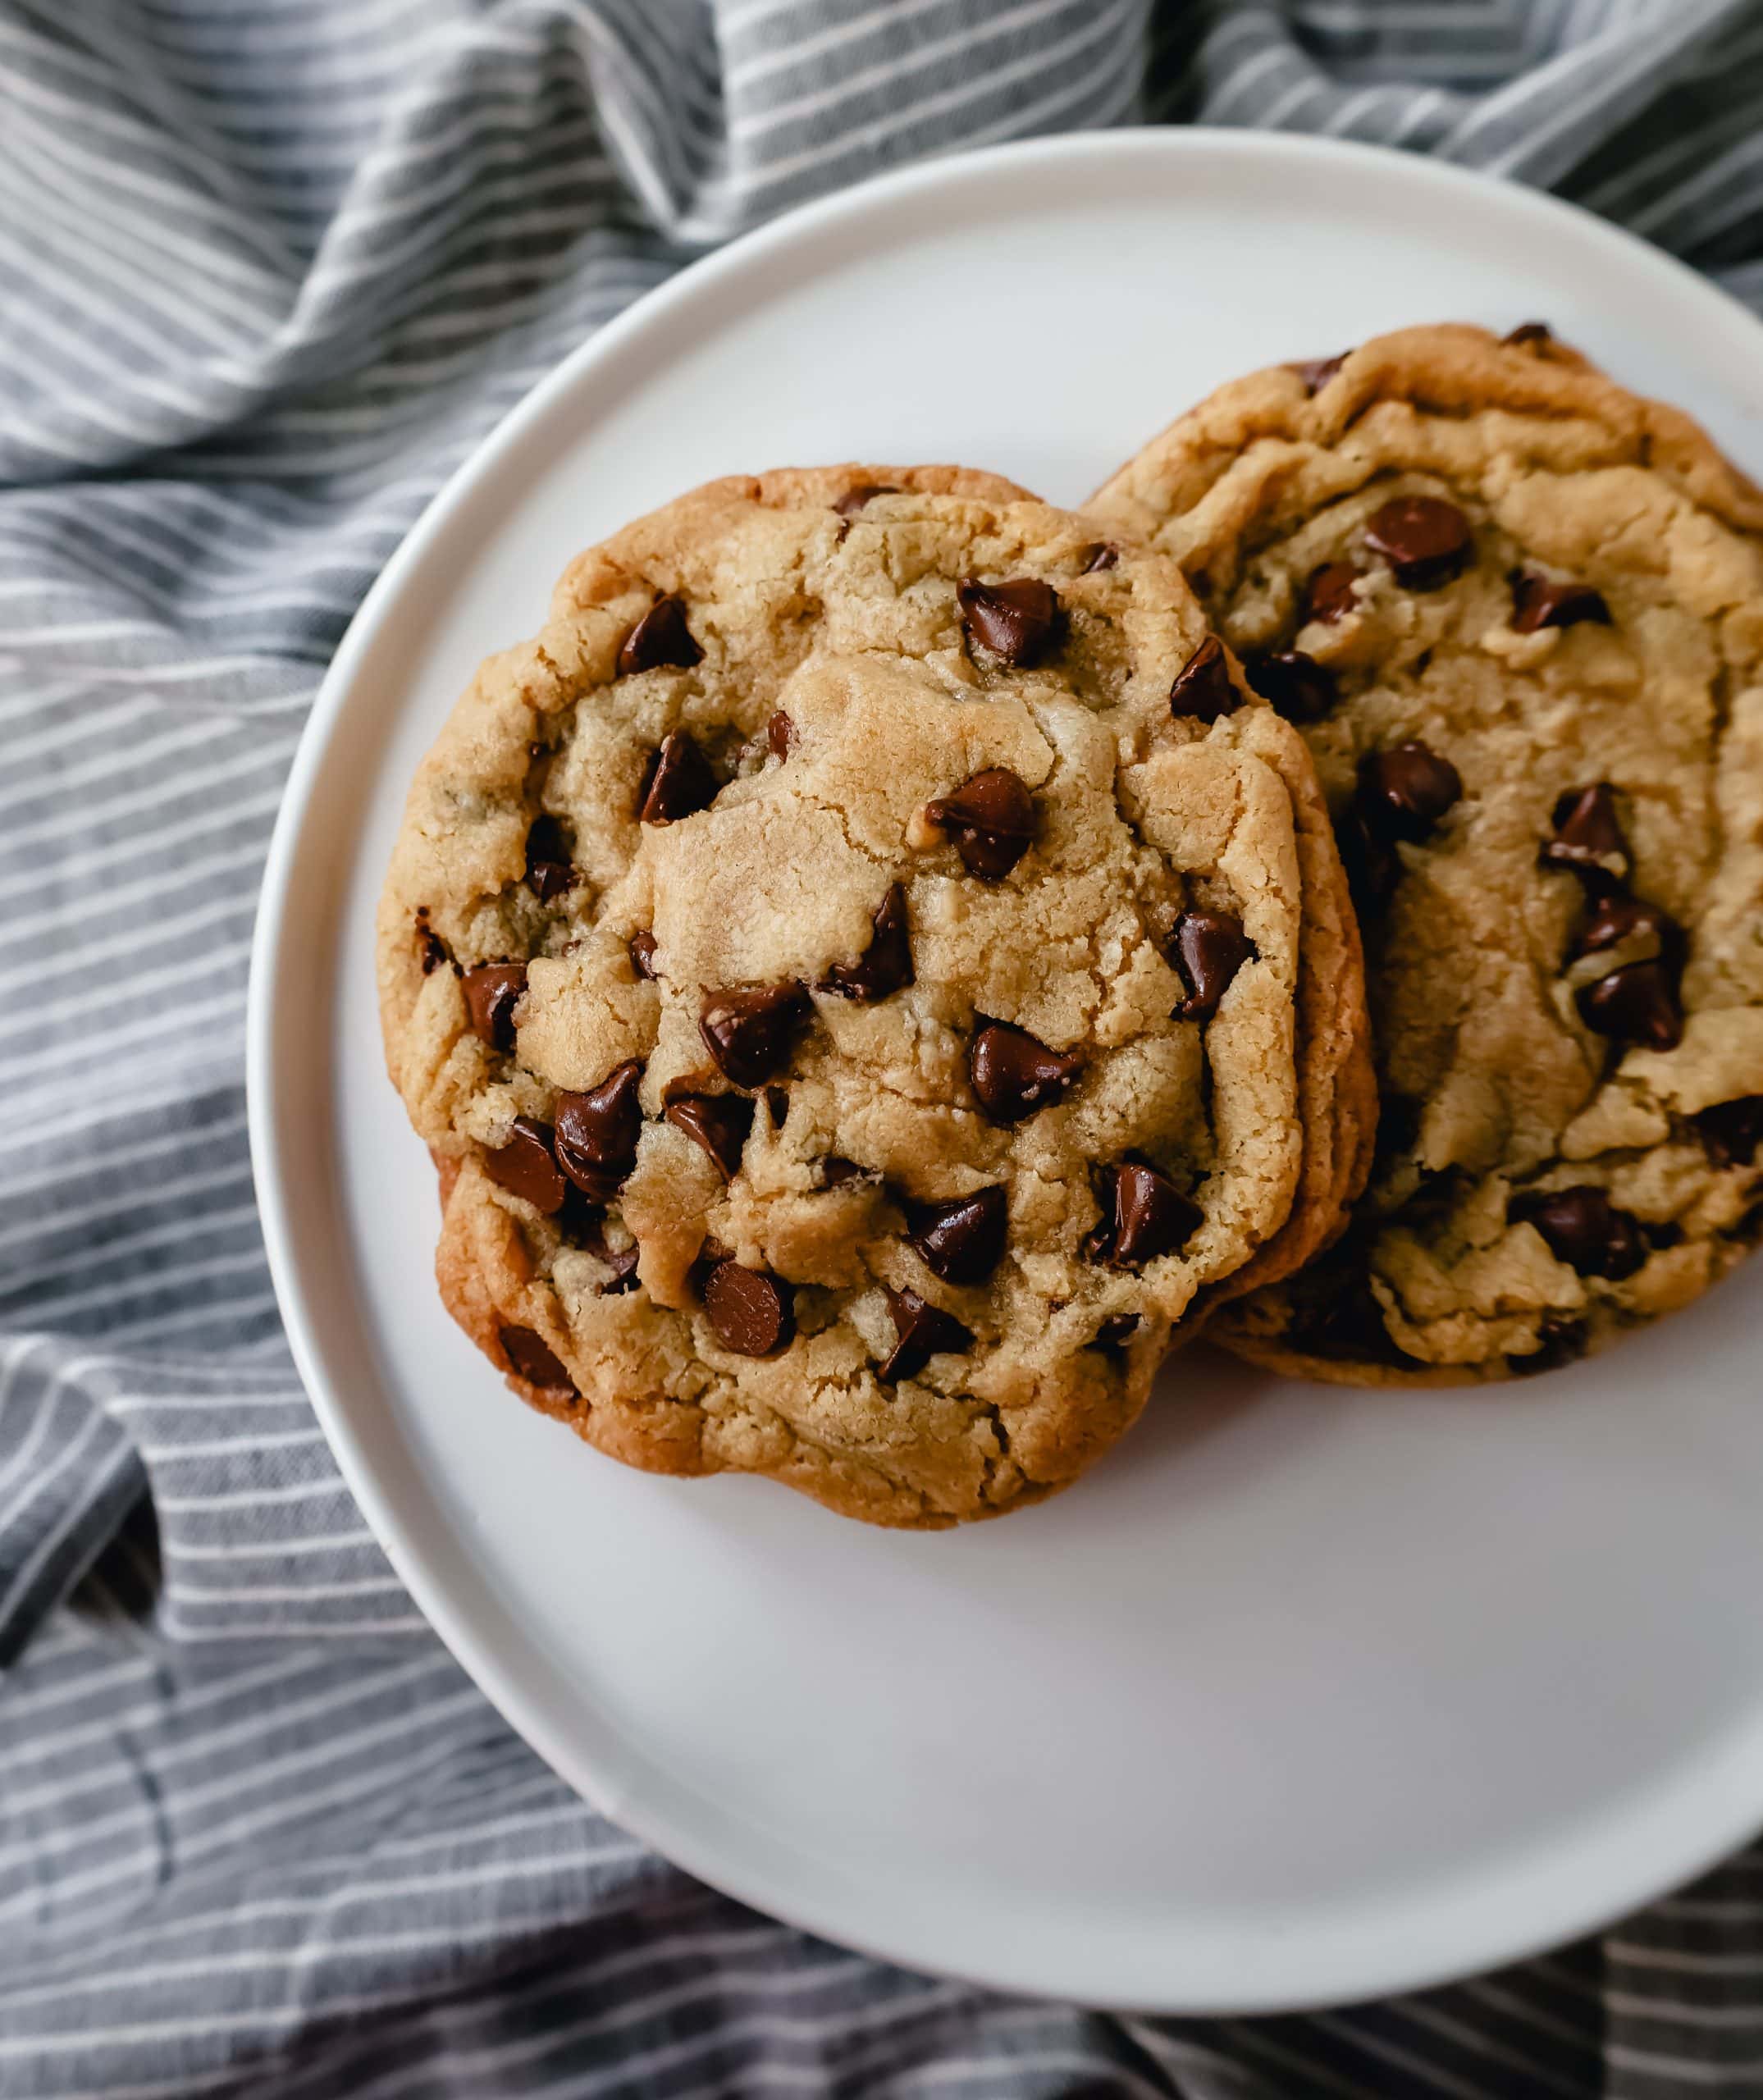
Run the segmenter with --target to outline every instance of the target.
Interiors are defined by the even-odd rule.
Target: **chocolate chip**
[[[1175,1008],[1172,1017],[1188,1020],[1209,1020],[1240,968],[1256,953],[1253,945],[1244,934],[1240,920],[1231,915],[1200,911],[1185,911],[1176,918],[1172,931],[1172,955],[1189,986],[1189,996]]]
[[[652,760],[638,806],[639,821],[656,826],[678,821],[707,807],[715,800],[720,785],[706,758],[693,738],[685,731],[675,731],[666,736]]]
[[[1118,546],[1112,542],[1103,541],[1092,544],[1079,550],[1083,573],[1094,573],[1112,570],[1117,565],[1120,552]]]
[[[499,1340],[513,1375],[541,1391],[577,1393],[570,1374],[541,1337],[532,1329],[517,1326],[500,1326],[498,1330]]]
[[[1555,835],[1541,847],[1538,859],[1543,866],[1573,872],[1595,888],[1607,887],[1624,880],[1629,864],[1629,850],[1618,815],[1613,788],[1606,782],[1568,792],[1558,799],[1552,814]],[[1604,863],[1619,858],[1623,866],[1613,870]]]
[[[1548,628],[1563,628],[1584,621],[1609,626],[1612,620],[1605,600],[1594,587],[1581,583],[1551,579],[1537,571],[1514,568],[1508,578],[1512,599],[1511,629],[1519,633],[1531,633]]]
[[[598,1295],[623,1295],[638,1288],[639,1248],[635,1244],[615,1250],[607,1246],[603,1239],[591,1245],[588,1250],[612,1271],[611,1279],[599,1287]]]
[[[429,911],[422,906],[415,915],[414,929],[420,945],[420,964],[422,973],[426,978],[449,961],[447,950],[429,924]]]
[[[849,518],[862,509],[872,500],[878,496],[901,492],[897,485],[862,483],[856,485],[837,500],[832,506],[836,514],[843,518]]]
[[[485,1154],[484,1169],[499,1185],[547,1215],[557,1212],[564,1204],[567,1185],[554,1157],[552,1129],[541,1122],[524,1116],[515,1119],[505,1145]]]
[[[1331,381],[1341,368],[1349,353],[1343,353],[1329,358],[1292,362],[1286,368],[1295,373],[1304,383],[1309,394],[1313,397]]]
[[[970,642],[982,645],[1013,667],[1030,667],[1040,660],[1058,641],[1062,624],[1057,594],[1050,585],[1039,579],[1019,578],[989,585],[971,577],[958,583],[957,595]]]
[[[628,950],[633,969],[640,979],[653,981],[660,975],[654,963],[658,947],[657,938],[651,929],[640,929],[631,936],[627,944]]]
[[[1173,681],[1170,693],[1170,710],[1174,717],[1196,719],[1208,726],[1235,711],[1242,703],[1242,695],[1231,679],[1223,646],[1217,637],[1208,635]]]
[[[874,1179],[870,1171],[850,1159],[831,1154],[820,1162],[820,1176],[822,1187],[829,1189],[844,1185],[854,1180]]]
[[[753,989],[710,992],[704,998],[699,1032],[719,1069],[734,1084],[751,1089],[760,1086],[788,1061],[793,1033],[811,1009],[808,997],[799,984],[789,983]]]
[[[1462,797],[1462,782],[1455,767],[1419,742],[1409,741],[1386,751],[1367,754],[1359,762],[1354,804],[1372,837],[1419,844],[1430,837],[1442,817]]]
[[[598,1087],[586,1093],[564,1092],[558,1094],[555,1110],[555,1143],[558,1164],[576,1186],[596,1202],[608,1202],[633,1169],[642,1121],[638,1094],[642,1066],[635,1059],[619,1064]]]
[[[1080,1072],[1085,1061],[1075,1052],[1057,1051],[1026,1031],[1008,1024],[989,1020],[980,1028],[969,1043],[968,1065],[971,1084],[984,1114],[994,1123],[1012,1125],[1061,1099]]]
[[[1085,1258],[1117,1267],[1139,1268],[1149,1261],[1178,1251],[1203,1221],[1204,1213],[1158,1170],[1144,1162],[1130,1159],[1096,1171],[1097,1195],[1103,1209],[1102,1221],[1085,1242]]]
[[[910,946],[906,899],[902,886],[894,883],[872,916],[872,939],[861,957],[853,964],[834,966],[828,972],[820,988],[850,999],[868,1002],[879,1000],[913,981],[914,974]]]
[[[1686,1237],[1683,1227],[1674,1221],[1641,1221],[1639,1224],[1639,1230],[1647,1246],[1656,1251],[1667,1250],[1682,1244]]]
[[[1127,1313],[1114,1315],[1103,1321],[1086,1346],[1108,1354],[1119,1354],[1141,1325],[1140,1315]]]
[[[768,1271],[742,1267],[732,1259],[724,1259],[710,1270],[702,1288],[705,1309],[711,1326],[725,1349],[747,1357],[769,1357],[788,1347],[794,1335],[792,1287]]]
[[[1394,498],[1380,507],[1368,521],[1363,532],[1367,546],[1389,562],[1399,582],[1406,588],[1423,591],[1438,588],[1459,574],[1473,550],[1473,536],[1468,519],[1457,506],[1437,498],[1423,495]]]
[[[768,720],[766,727],[766,741],[770,753],[781,762],[786,759],[797,743],[797,733],[792,720],[787,713],[780,710],[773,713]]]
[[[1510,1220],[1528,1223],[1541,1235],[1554,1256],[1582,1276],[1619,1281],[1633,1275],[1645,1263],[1647,1250],[1637,1217],[1612,1204],[1606,1190],[1593,1185],[1582,1185],[1546,1194],[1517,1197],[1508,1208]]]
[[[1552,331],[1548,325],[1541,322],[1532,321],[1519,324],[1506,334],[1501,340],[1505,345],[1510,347],[1523,347],[1547,344],[1554,340]]]
[[[876,1372],[879,1380],[887,1384],[917,1376],[934,1354],[964,1353],[975,1340],[972,1331],[948,1312],[931,1304],[912,1290],[888,1288],[887,1299],[897,1337],[895,1347]]]
[[[465,972],[461,984],[473,1033],[489,1048],[505,1053],[514,1048],[515,1039],[514,1009],[524,991],[527,979],[526,965],[516,961],[480,965]]]
[[[1677,965],[1683,952],[1686,940],[1681,925],[1660,907],[1622,891],[1592,893],[1586,919],[1569,946],[1569,961],[1608,950],[1628,939],[1650,936],[1656,938],[1661,959]]]
[[[946,1282],[970,1285],[981,1283],[993,1272],[1003,1254],[1007,1226],[1007,1201],[1004,1187],[995,1184],[965,1196],[939,1203],[907,1205],[907,1239],[932,1271]]]
[[[530,827],[526,843],[526,880],[541,902],[547,902],[570,889],[578,879],[578,872],[571,862],[570,848],[558,820],[550,815],[540,815]]]
[[[1719,1169],[1755,1164],[1759,1142],[1763,1142],[1763,1095],[1750,1095],[1707,1107],[1688,1118],[1700,1137],[1710,1164]]]
[[[1548,1317],[1539,1322],[1537,1349],[1531,1353],[1506,1356],[1508,1371],[1517,1376],[1530,1376],[1566,1367],[1585,1354],[1589,1334],[1583,1321]]]
[[[1581,988],[1576,994],[1576,1006],[1585,1026],[1601,1035],[1660,1050],[1674,1049],[1682,1039],[1682,1016],[1674,970],[1656,960],[1628,965]]]
[[[925,817],[947,832],[968,872],[988,881],[1002,881],[1023,857],[1036,833],[1037,814],[1034,798],[1019,776],[1007,768],[992,766],[971,776],[950,795],[926,805]]]
[[[1285,719],[1298,725],[1318,721],[1332,711],[1339,696],[1334,673],[1303,651],[1291,651],[1264,654],[1246,660],[1244,666],[1249,684]]]
[[[756,1106],[751,1099],[738,1096],[687,1095],[669,1102],[664,1112],[665,1120],[687,1134],[708,1154],[727,1182],[740,1168],[744,1145],[753,1121]]]
[[[1302,620],[1333,623],[1357,609],[1358,600],[1354,587],[1362,573],[1352,563],[1336,560],[1322,565],[1311,572],[1303,591]]]
[[[617,658],[617,671],[621,677],[663,667],[692,668],[702,660],[703,652],[690,632],[680,600],[669,595],[658,600],[637,622],[625,637]]]

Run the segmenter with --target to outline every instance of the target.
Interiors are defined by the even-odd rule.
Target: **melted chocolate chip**
[[[489,1048],[505,1053],[513,1050],[515,1040],[514,1009],[525,989],[527,976],[526,966],[517,961],[479,965],[464,973],[462,986],[473,1033]]]
[[[1569,961],[1608,950],[1630,938],[1651,936],[1657,939],[1660,958],[1675,964],[1683,953],[1686,940],[1680,924],[1660,907],[1621,891],[1611,891],[1592,894],[1586,918],[1568,950]]]
[[[1178,915],[1172,931],[1173,956],[1190,988],[1188,997],[1174,1009],[1172,1017],[1186,1020],[1209,1020],[1240,968],[1256,953],[1253,945],[1244,934],[1240,920],[1231,915],[1189,910]]]
[[[797,741],[794,724],[788,714],[781,710],[774,712],[768,720],[765,732],[767,746],[771,756],[782,761],[787,759]]]
[[[1511,629],[1519,633],[1531,633],[1549,628],[1563,628],[1585,621],[1609,626],[1612,620],[1606,602],[1600,592],[1586,584],[1551,579],[1537,571],[1514,568],[1508,577],[1512,597]]]
[[[679,821],[704,809],[715,800],[720,785],[706,758],[693,738],[685,731],[674,731],[665,738],[652,762],[639,803],[638,819],[642,823],[657,826]]]
[[[1082,1070],[1084,1060],[1076,1053],[1055,1050],[1026,1031],[1007,1023],[986,1022],[971,1040],[968,1057],[969,1081],[984,1114],[994,1123],[1012,1125],[1061,1099]]]
[[[1141,1324],[1140,1315],[1127,1313],[1114,1315],[1103,1321],[1086,1346],[1108,1354],[1117,1354],[1123,1349]]]
[[[914,975],[910,945],[905,893],[900,883],[893,884],[872,917],[872,935],[870,945],[857,962],[831,967],[820,988],[847,998],[867,1002],[879,1000],[912,982]]]
[[[1290,363],[1286,368],[1295,372],[1305,386],[1308,394],[1313,397],[1331,381],[1341,368],[1349,353],[1342,353],[1331,358]]]
[[[655,966],[655,958],[659,944],[653,932],[648,929],[640,929],[631,936],[627,944],[628,950],[633,969],[640,979],[653,981],[658,978],[659,973]]]
[[[789,983],[754,989],[710,992],[705,995],[700,1025],[701,1035],[719,1070],[736,1085],[752,1089],[764,1084],[788,1061],[793,1033],[811,1009],[808,997],[799,984]]]
[[[738,1096],[686,1095],[670,1101],[664,1110],[665,1119],[690,1136],[709,1156],[727,1182],[740,1168],[744,1145],[753,1121],[756,1106],[751,1099]]]
[[[1613,886],[1624,879],[1629,863],[1629,850],[1618,815],[1613,788],[1606,782],[1569,792],[1559,797],[1552,815],[1556,835],[1541,847],[1538,858],[1543,866],[1573,872],[1594,888]],[[1612,858],[1620,859],[1622,868],[1615,871],[1602,864]]]
[[[1223,646],[1217,637],[1208,635],[1173,681],[1169,698],[1172,714],[1177,718],[1196,719],[1209,726],[1240,706],[1243,696],[1231,678]]]
[[[1710,1164],[1720,1170],[1738,1166],[1750,1166],[1755,1163],[1759,1144],[1763,1142],[1763,1095],[1750,1095],[1707,1107],[1688,1118],[1701,1139]]]
[[[1455,767],[1419,742],[1409,741],[1387,751],[1367,754],[1359,763],[1354,804],[1370,835],[1386,840],[1420,843],[1430,837],[1444,815],[1462,797],[1462,782]]]
[[[907,1205],[908,1242],[935,1275],[948,1283],[971,1285],[982,1282],[993,1272],[1003,1254],[1007,1226],[1007,1201],[1003,1186],[994,1185],[945,1202]]]
[[[934,1354],[964,1353],[975,1340],[971,1331],[952,1316],[911,1290],[888,1288],[886,1295],[897,1337],[894,1349],[878,1368],[877,1378],[886,1384],[917,1376]]]
[[[1545,345],[1553,340],[1552,331],[1546,322],[1533,321],[1519,324],[1506,334],[1501,340],[1507,347],[1523,347]]]
[[[1303,589],[1302,620],[1333,623],[1357,609],[1358,600],[1354,587],[1362,573],[1352,563],[1336,560],[1322,565],[1311,573]]]
[[[1589,1338],[1585,1323],[1579,1320],[1549,1317],[1539,1322],[1537,1349],[1531,1353],[1510,1355],[1505,1359],[1509,1371],[1518,1376],[1535,1375],[1564,1367],[1583,1357]]]
[[[526,880],[541,902],[547,902],[572,888],[578,877],[570,859],[570,848],[558,820],[550,815],[540,815],[530,827],[526,843]]]
[[[1459,575],[1473,550],[1473,536],[1468,519],[1457,506],[1437,498],[1421,495],[1394,498],[1380,507],[1368,521],[1364,529],[1365,544],[1390,563],[1399,583],[1410,590],[1425,592],[1441,587]]]
[[[1111,570],[1117,565],[1120,552],[1118,546],[1112,541],[1096,542],[1080,551],[1083,573],[1094,573]]]
[[[628,675],[663,667],[692,668],[702,660],[703,652],[689,631],[681,600],[675,596],[660,597],[633,625],[622,643],[616,662],[619,675]]]
[[[634,1167],[642,1124],[639,1089],[642,1067],[637,1059],[621,1063],[597,1088],[586,1093],[564,1092],[558,1094],[555,1110],[555,1140],[557,1162],[574,1185],[597,1203],[609,1201]]]
[[[1003,880],[1020,861],[1033,841],[1038,823],[1035,800],[1021,778],[1007,768],[993,766],[969,777],[953,793],[926,805],[925,817],[945,829],[969,873],[989,881]]]
[[[500,1326],[497,1335],[512,1374],[525,1382],[546,1392],[567,1392],[574,1397],[577,1390],[569,1373],[543,1339],[532,1330],[519,1326]]]
[[[1267,653],[1245,660],[1245,669],[1249,684],[1285,719],[1296,724],[1311,724],[1326,717],[1337,703],[1338,688],[1333,672],[1301,651]]]
[[[1139,1269],[1149,1261],[1178,1251],[1203,1221],[1204,1213],[1158,1170],[1145,1162],[1130,1159],[1097,1171],[1094,1180],[1103,1216],[1085,1244],[1085,1258],[1117,1267]]]
[[[747,1357],[769,1357],[788,1347],[794,1335],[792,1287],[767,1271],[743,1268],[732,1259],[724,1259],[710,1269],[703,1285],[705,1311],[713,1330],[725,1349]]]
[[[957,595],[970,642],[982,645],[1013,667],[1030,668],[1046,655],[1059,639],[1062,623],[1057,594],[1050,585],[1039,579],[1019,578],[989,585],[971,577],[958,584]]]
[[[875,497],[900,492],[897,485],[863,483],[856,485],[837,500],[831,507],[842,518],[851,518],[863,509]]]
[[[1575,1003],[1584,1025],[1598,1034],[1659,1050],[1674,1049],[1682,1039],[1682,1017],[1674,969],[1656,960],[1630,964],[1578,990]]]
[[[554,1157],[551,1127],[532,1118],[517,1117],[505,1145],[484,1155],[485,1171],[500,1186],[546,1215],[556,1212],[563,1205],[568,1187]]]
[[[1582,1185],[1544,1194],[1519,1196],[1509,1207],[1509,1218],[1529,1224],[1541,1235],[1554,1257],[1582,1276],[1619,1281],[1635,1273],[1644,1264],[1648,1249],[1637,1217],[1612,1204],[1605,1189],[1592,1185]]]

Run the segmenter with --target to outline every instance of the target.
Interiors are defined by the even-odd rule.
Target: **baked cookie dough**
[[[1446,1382],[1548,1369],[1692,1300],[1741,1260],[1763,1217],[1763,500],[1685,416],[1626,393],[1534,324],[1504,340],[1466,326],[1412,328],[1319,363],[1275,368],[1225,386],[1149,445],[1087,506],[1102,529],[1140,535],[1176,557],[1258,689],[1304,733],[1337,819],[1365,933],[1383,1113],[1375,1172],[1348,1235],[1304,1275],[1223,1310],[1208,1331],[1250,1358],[1298,1373],[1373,1385]]]
[[[485,664],[418,774],[382,900],[378,966],[388,1066],[444,1182],[438,1277],[449,1308],[523,1396],[617,1459],[665,1472],[758,1472],[873,1522],[931,1527],[1004,1511],[1070,1482],[1133,1422],[1170,1338],[1287,1226],[1303,1176],[1332,1189],[1342,1169],[1307,1166],[1298,1072],[1302,823],[1289,781],[1315,795],[1299,741],[1270,709],[1245,701],[1173,562],[1122,545],[989,476],[853,467],[716,482],[627,528],[569,568],[537,639]]]

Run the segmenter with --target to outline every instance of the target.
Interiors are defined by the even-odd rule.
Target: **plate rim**
[[[811,1898],[801,1899],[644,1806],[617,1799],[587,1754],[538,1710],[412,1538],[323,1363],[296,1225],[289,1208],[277,1098],[290,911],[303,846],[329,749],[355,692],[358,671],[407,586],[498,463],[586,375],[715,286],[837,226],[1016,163],[1025,184],[1064,162],[1167,158],[1344,163],[1400,171],[1402,180],[1558,226],[1653,274],[1674,305],[1701,306],[1710,326],[1752,337],[1751,353],[1763,350],[1763,321],[1692,267],[1569,200],[1396,148],[1296,134],[1194,126],[1136,126],[1031,139],[931,157],[797,207],[685,265],[578,344],[510,407],[445,477],[363,596],[320,681],[288,773],[265,861],[251,944],[245,1028],[247,1117],[253,1175],[270,1276],[295,1367],[348,1490],[418,1610],[507,1725],[598,1813],[710,1887],[790,1924],[878,1960],[996,1990],[1064,1998],[1098,2008],[1164,2016],[1250,2016],[1318,2009],[1401,1995],[1526,1959],[1623,1918],[1730,1855],[1763,1825],[1763,1714],[1744,1746],[1760,1774],[1747,1790],[1702,1783],[1724,1812],[1706,1815],[1665,1861],[1650,1851],[1637,1869],[1544,1908],[1538,1924],[1465,1929],[1450,1956],[1404,1945],[1400,1898],[1387,1931],[1387,1961],[1348,1987],[1305,1988],[1299,1962],[1277,1987],[1261,1977],[1240,1993],[1119,1997],[1062,1984],[1042,1961],[1016,1956],[992,1965],[929,1961],[898,1929],[867,1933]],[[1463,1901],[1482,1920],[1488,1898]],[[328,1074],[322,1098],[335,1104]]]

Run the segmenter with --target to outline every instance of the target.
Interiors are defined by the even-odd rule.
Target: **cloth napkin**
[[[793,204],[909,161],[1010,138],[1139,121],[1264,126],[1385,143],[1559,189],[1661,244],[1763,306],[1763,6],[1749,0],[0,0],[0,2094],[473,2100],[498,2095],[1422,2097],[1763,2093],[1763,1854],[1753,1853],[1596,1941],[1459,1987],[1317,2017],[1158,2022],[1105,2018],[893,1970],[806,1937],[698,1887],[590,1811],[506,1728],[426,1628],[345,1491],[285,1350],[263,1257],[244,1130],[242,1016],[251,920],[266,842],[295,743],[324,665],[367,586],[443,479],[557,359],[693,255]]]

